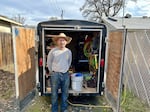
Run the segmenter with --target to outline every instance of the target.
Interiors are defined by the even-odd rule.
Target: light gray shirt
[[[57,48],[53,48],[49,53],[47,59],[47,65],[50,72],[54,71],[56,72],[60,72],[64,73],[67,72],[71,64],[72,60],[72,55],[71,51],[67,48],[63,49],[65,50],[60,50],[60,49],[56,47]]]

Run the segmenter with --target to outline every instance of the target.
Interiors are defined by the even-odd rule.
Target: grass
[[[51,104],[50,97],[48,96],[37,96],[34,101],[31,102],[31,104],[29,104],[25,110],[25,112],[50,112],[51,105],[49,104]],[[80,112],[78,111],[83,112],[112,112],[112,111],[111,109],[101,108],[91,108],[77,107],[69,106],[68,111],[71,112]],[[91,100],[90,99],[91,103],[91,104],[102,105],[107,105],[106,99],[102,96],[98,96],[94,98],[93,101]],[[95,100],[96,98],[96,102]],[[75,111],[72,111],[73,110]],[[90,110],[92,111],[89,111]]]
[[[36,97],[35,100],[34,100],[30,103],[32,104],[27,107],[25,112],[50,112],[50,98],[46,96],[41,96],[43,97]]]
[[[127,89],[125,100],[125,101],[121,107],[122,111],[123,112],[150,112],[150,107],[148,107],[148,105],[142,101],[142,100],[138,98],[131,92],[130,93]]]
[[[3,71],[7,71],[11,73],[12,73],[16,72],[14,70],[14,64],[10,64],[5,66],[0,67],[0,69],[5,70]]]
[[[0,99],[9,100],[12,96],[13,94],[14,96],[14,91],[13,90],[9,90],[5,92],[6,93],[1,96],[0,95]]]

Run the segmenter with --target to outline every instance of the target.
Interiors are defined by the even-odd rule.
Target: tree
[[[14,16],[15,17],[11,18],[17,22],[24,24],[26,20],[26,18],[21,16],[19,13],[18,15]]]
[[[97,21],[101,21],[102,20],[102,16],[107,16],[108,18],[108,16],[112,17],[116,15],[117,15],[118,11],[119,12],[123,5],[123,0],[86,0],[84,4],[80,9],[80,12],[81,10],[83,16],[91,20]]]

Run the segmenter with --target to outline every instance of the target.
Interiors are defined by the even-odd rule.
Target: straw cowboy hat
[[[67,41],[67,45],[68,44],[71,42],[72,38],[68,36],[67,36],[63,33],[58,34],[60,35],[51,35],[53,41],[56,43],[56,42],[59,38],[63,38]]]

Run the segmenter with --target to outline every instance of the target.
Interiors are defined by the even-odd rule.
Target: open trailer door
[[[69,36],[73,38],[72,39],[71,43],[66,46],[72,51],[72,63],[70,69],[69,67],[70,78],[71,84],[70,82],[69,93],[71,95],[100,95],[103,93],[104,89],[104,72],[105,54],[106,42],[105,44],[106,32],[106,28],[104,24],[81,20],[53,20],[55,21],[50,21],[42,22],[38,24],[37,31],[39,38],[38,58],[39,62],[39,82],[38,86],[40,95],[46,95],[51,94],[51,86],[50,79],[51,75],[48,79],[46,76],[49,72],[47,66],[47,58],[49,51],[55,47],[55,44],[53,43],[51,35],[57,35],[63,32],[64,33]],[[79,81],[74,81],[72,76],[73,74],[77,74],[80,73],[83,77],[83,79],[79,86],[79,83],[73,83]],[[74,89],[74,87],[80,87],[80,91]]]
[[[15,72],[15,77],[16,91],[16,95],[17,101],[19,105],[20,110],[30,101],[34,98],[35,92],[34,87],[35,89],[36,84],[35,59],[35,29],[19,27],[14,27],[12,28],[13,32],[13,48],[14,54]]]

